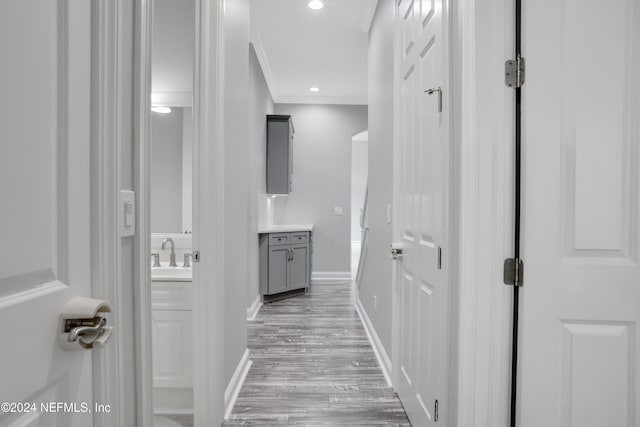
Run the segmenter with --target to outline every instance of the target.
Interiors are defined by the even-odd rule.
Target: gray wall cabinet
[[[293,162],[293,152],[292,147],[294,128],[290,115],[267,115],[267,150],[266,185],[268,194],[290,194],[292,186]]]
[[[311,233],[307,231],[302,232],[268,233],[259,234],[260,293],[263,297],[290,291],[307,288],[310,284],[311,270]]]

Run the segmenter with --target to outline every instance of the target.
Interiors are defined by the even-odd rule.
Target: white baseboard
[[[352,280],[352,275],[350,271],[341,271],[337,272],[323,271],[313,271],[311,277],[312,282],[321,283],[331,282],[336,281],[348,281]]]
[[[250,354],[248,349],[246,349],[230,381],[225,390],[224,396],[225,410],[224,419],[226,420],[230,415],[237,399],[239,393],[252,363],[250,359]]]
[[[381,368],[386,381],[389,387],[392,387],[391,377],[392,367],[391,361],[383,346],[381,341],[378,336],[359,298],[358,297],[355,307],[359,315],[362,322],[368,338],[371,344],[376,357]]]
[[[261,308],[262,304],[261,300],[259,295],[258,295],[251,305],[251,306],[247,308],[247,320],[250,321],[254,321],[256,317],[260,308]]]

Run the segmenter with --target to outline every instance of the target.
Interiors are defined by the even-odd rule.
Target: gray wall
[[[367,106],[338,105],[277,104],[275,110],[276,114],[292,115],[296,133],[293,144],[293,189],[289,196],[276,198],[274,208],[275,224],[314,224],[313,272],[350,272],[350,222],[351,139],[353,135],[367,129]],[[332,208],[339,206],[343,207],[343,216],[334,216]]]
[[[253,47],[250,45],[249,58],[249,97],[250,101],[249,108],[249,148],[248,152],[250,163],[250,225],[248,239],[249,243],[249,261],[248,265],[249,273],[247,292],[247,307],[250,307],[259,295],[258,266],[258,245],[259,205],[260,197],[265,197],[266,187],[266,115],[274,113],[274,103]]]
[[[387,353],[391,356],[392,282],[392,273],[389,252],[392,236],[392,227],[386,220],[387,205],[392,202],[393,154],[392,144],[393,134],[392,120],[393,112],[393,0],[380,0],[374,18],[369,35],[369,164],[369,195],[368,202],[369,242],[360,289],[359,297]],[[377,313],[374,309],[374,296],[377,296]]]
[[[158,233],[174,232],[179,233],[183,231],[182,222],[182,192],[183,174],[182,170],[183,146],[183,108],[172,108],[171,113],[165,114],[151,112],[151,232]]]
[[[195,1],[175,0],[154,0],[152,60],[152,93],[160,92],[167,93],[175,92],[184,93],[191,93],[193,89],[193,74],[195,35],[194,29]]]
[[[246,308],[248,273],[247,260],[249,258],[248,235],[250,225],[249,206],[249,185],[250,165],[247,159],[249,148],[248,144],[249,76],[249,0],[234,0],[226,2],[225,11],[224,41],[225,45],[224,120],[225,190],[225,239],[224,243],[226,251],[225,262],[225,287],[224,291],[225,309],[225,381],[229,382],[247,346],[246,325]]]
[[[192,231],[192,225],[193,213],[192,215],[193,199],[192,197],[193,189],[193,110],[190,106],[183,108],[183,123],[182,146],[182,232]]]

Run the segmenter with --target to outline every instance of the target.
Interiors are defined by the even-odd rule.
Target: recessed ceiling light
[[[312,92],[319,92],[320,90],[319,88],[314,86],[315,87],[311,87],[309,90]]]
[[[162,106],[152,106],[151,109],[151,111],[158,113],[165,114],[171,113],[171,109],[170,107]]]
[[[308,4],[309,7],[314,10],[318,10],[323,8],[323,2],[319,0],[311,0]]]

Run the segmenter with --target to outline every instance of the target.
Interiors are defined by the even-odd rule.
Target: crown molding
[[[250,37],[250,42],[253,46],[260,66],[267,85],[269,91],[275,103],[277,95],[275,89],[275,82],[272,71],[267,58],[266,51],[262,42],[261,38],[259,34],[255,32],[251,32]]]

